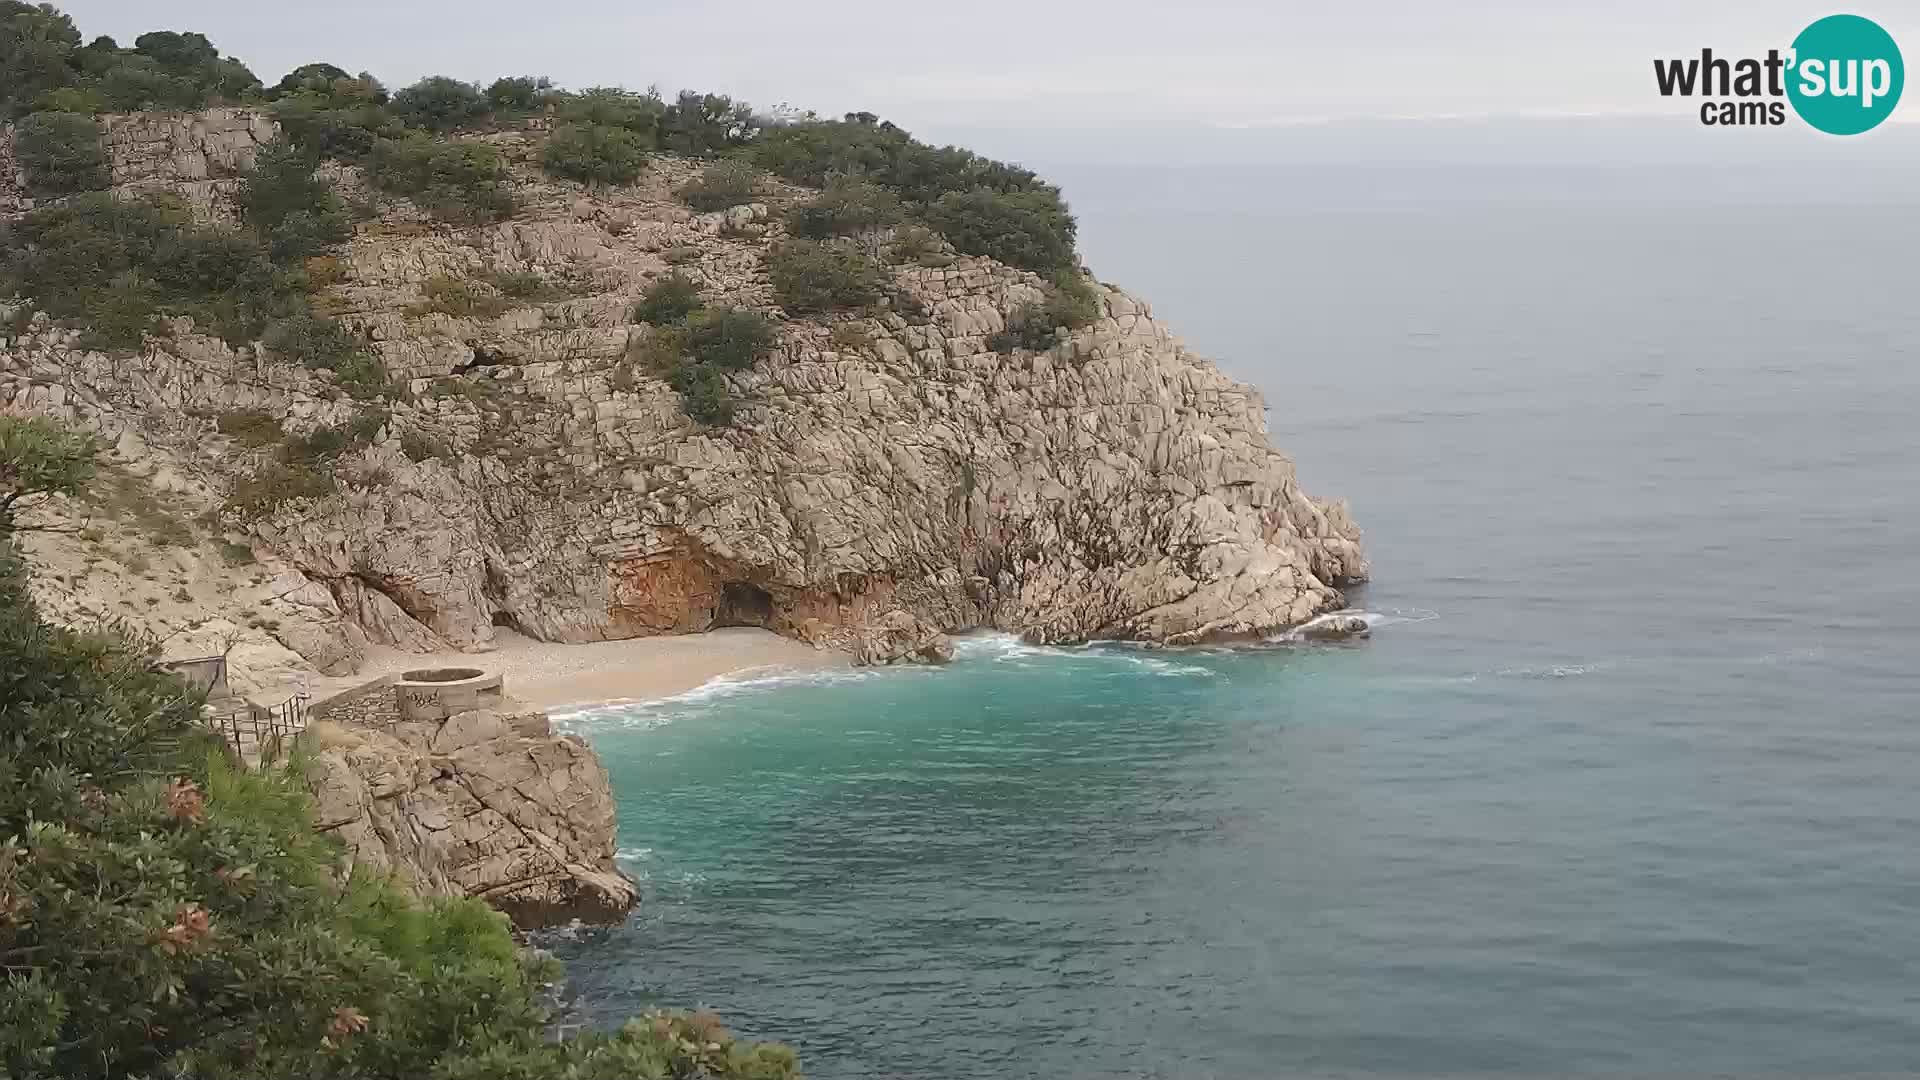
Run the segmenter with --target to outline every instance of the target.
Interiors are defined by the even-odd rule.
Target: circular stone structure
[[[408,721],[437,721],[475,709],[499,707],[503,699],[502,676],[475,668],[416,669],[402,673],[393,685],[401,719]]]

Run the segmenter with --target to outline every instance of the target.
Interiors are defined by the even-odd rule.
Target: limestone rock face
[[[506,913],[523,929],[575,920],[604,923],[622,919],[638,899],[635,887],[614,868],[614,806],[605,770],[580,739],[554,735],[544,714],[508,715],[483,710],[462,713],[435,724],[401,723],[382,728],[317,724],[312,734],[320,748],[309,767],[308,781],[317,805],[317,827],[341,837],[353,865],[396,874],[422,894],[478,897]]]
[[[903,662],[920,662],[940,664],[951,662],[954,652],[951,640],[935,626],[930,625],[908,611],[899,610],[888,613],[872,624],[858,628],[852,639],[853,660],[858,665],[879,665]]]
[[[488,135],[513,165],[519,214],[498,225],[453,230],[390,198],[340,253],[325,304],[409,384],[370,442],[338,462],[338,492],[239,523],[246,543],[317,586],[280,593],[274,603],[306,620],[294,646],[320,664],[349,667],[365,645],[484,647],[503,624],[544,640],[586,641],[754,624],[879,661],[940,654],[939,635],[982,626],[1010,630],[1041,644],[1123,639],[1180,643],[1271,635],[1343,606],[1340,586],[1366,577],[1358,531],[1343,505],[1309,498],[1288,458],[1269,443],[1264,397],[1185,348],[1141,299],[1097,284],[1098,317],[1045,351],[993,349],[1011,315],[1044,295],[1037,275],[950,251],[889,264],[893,298],[877,310],[801,319],[777,308],[765,264],[790,207],[810,193],[769,182],[762,201],[716,214],[691,214],[672,194],[699,166],[663,158],[633,187],[592,191],[540,175],[534,134]],[[196,459],[216,487],[263,459],[212,435],[210,416],[235,408],[267,409],[292,433],[350,421],[359,407],[313,374],[252,348],[232,349],[182,322],[138,356],[110,358],[78,349],[72,332],[39,324],[0,345],[0,406],[57,414],[105,431],[129,428]],[[779,321],[773,355],[727,378],[737,419],[722,429],[690,422],[670,386],[630,359],[653,331],[626,318],[634,301],[669,268],[695,279],[707,301],[758,308]],[[116,174],[200,185],[260,136],[255,117],[208,115],[206,131],[173,121],[111,131]],[[550,285],[549,295],[482,316],[428,311],[423,288],[436,276],[480,282],[529,273]]]

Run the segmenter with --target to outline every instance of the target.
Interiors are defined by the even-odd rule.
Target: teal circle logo
[[[1830,15],[1811,24],[1795,38],[1787,92],[1793,107],[1800,117],[1816,129],[1833,135],[1854,135],[1873,129],[1891,114],[1900,97],[1905,80],[1901,53],[1890,35],[1874,21],[1854,14]]]

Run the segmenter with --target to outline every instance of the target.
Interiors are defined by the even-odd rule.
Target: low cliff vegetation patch
[[[877,303],[883,296],[888,277],[874,259],[853,244],[837,241],[818,241],[795,237],[780,244],[768,255],[768,267],[776,300],[790,312],[818,314],[838,309],[858,309]]]
[[[120,200],[103,193],[90,193],[32,213],[0,238],[0,269],[12,291],[31,298],[42,311],[84,327],[86,340],[102,348],[136,349],[146,334],[157,332],[162,313],[191,315],[200,326],[238,345],[257,339],[271,321],[300,311],[306,282],[298,270],[274,264],[250,236],[197,224],[186,207],[166,199]]]
[[[616,389],[631,389],[634,366],[665,379],[680,393],[688,415],[699,422],[717,426],[732,422],[733,403],[724,373],[749,368],[770,351],[777,337],[777,325],[759,312],[740,307],[705,305],[695,281],[675,272],[655,282],[632,312],[633,320],[655,327],[617,368],[612,379]]]
[[[104,189],[109,182],[107,158],[98,124],[92,117],[76,113],[48,111],[30,114],[18,124],[16,146],[19,163],[27,179],[28,191],[38,199]]]

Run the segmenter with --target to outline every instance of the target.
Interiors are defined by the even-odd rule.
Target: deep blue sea
[[[624,865],[645,883],[645,905],[627,925],[556,944],[595,1015],[613,1018],[653,1004],[710,1005],[747,1033],[795,1043],[813,1077],[1212,1077],[1457,1073],[1808,1074],[1920,1071],[1920,181],[1876,202],[1821,201],[1818,185],[1756,192],[1610,182],[1592,175],[1266,168],[1212,171],[1060,169],[1095,272],[1148,298],[1192,345],[1267,391],[1274,441],[1295,456],[1308,491],[1352,500],[1377,577],[1351,601],[1381,617],[1372,640],[1353,646],[1248,650],[1031,649],[999,636],[966,640],[952,668],[835,674],[722,686],[670,701],[572,716],[604,757],[619,795]]]

